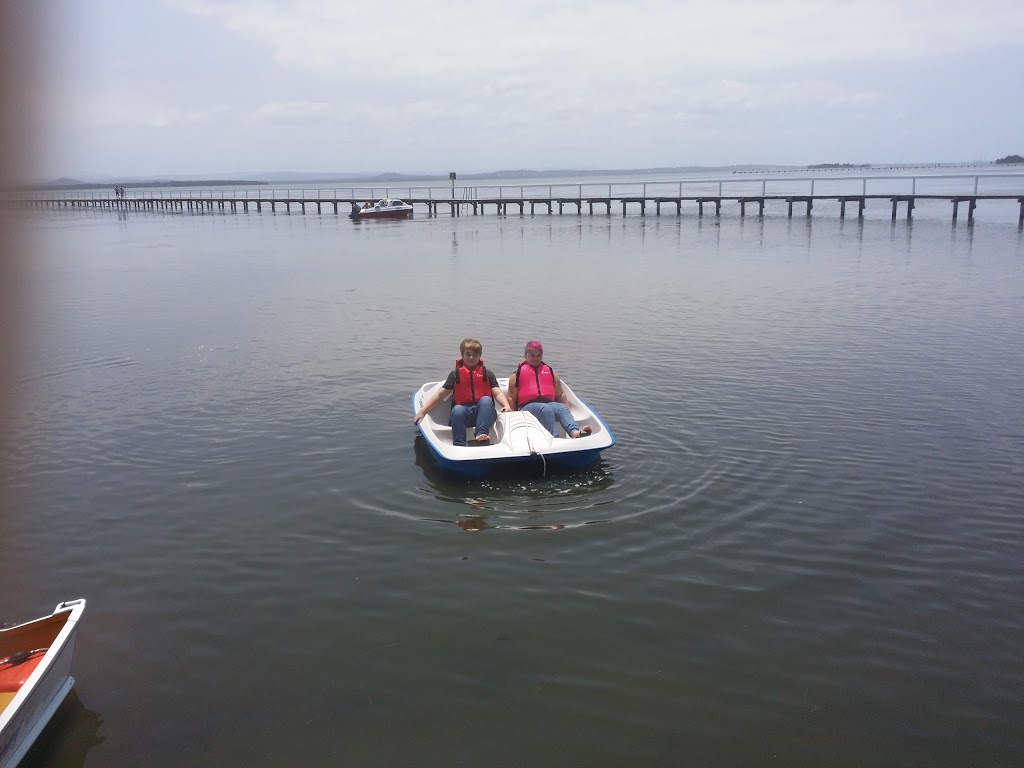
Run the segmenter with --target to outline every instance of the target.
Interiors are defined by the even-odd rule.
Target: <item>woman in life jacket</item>
[[[580,428],[573,418],[559,376],[543,360],[543,349],[540,341],[528,341],[525,346],[525,358],[509,378],[508,392],[510,401],[519,409],[533,414],[553,436],[558,437],[556,422],[561,425],[566,434],[572,439],[592,434],[591,426]]]
[[[432,408],[454,394],[450,420],[453,446],[467,446],[467,427],[475,426],[475,442],[483,446],[490,442],[489,432],[497,417],[495,400],[503,411],[513,410],[498,384],[496,376],[486,368],[481,358],[483,345],[475,339],[467,338],[460,343],[460,357],[441,388],[431,395],[414,416],[414,423],[418,424]]]

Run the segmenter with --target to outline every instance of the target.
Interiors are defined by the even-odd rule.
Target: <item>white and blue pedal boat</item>
[[[562,385],[573,417],[581,429],[590,426],[591,434],[571,439],[559,425],[557,438],[544,428],[536,417],[524,411],[500,413],[490,431],[490,443],[485,445],[454,446],[452,442],[452,431],[449,425],[452,398],[442,401],[427,413],[418,426],[434,458],[445,470],[464,475],[481,476],[500,468],[517,468],[532,469],[546,473],[552,470],[576,470],[585,468],[598,460],[600,452],[616,443],[612,432],[591,407],[574,393],[563,380]],[[433,393],[443,385],[442,380],[424,384],[412,397],[412,410],[414,415]],[[507,392],[508,378],[497,380],[501,389]],[[473,427],[467,429],[469,443],[473,442]]]

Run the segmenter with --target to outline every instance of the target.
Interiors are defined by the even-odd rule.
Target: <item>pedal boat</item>
[[[15,768],[50,720],[75,683],[70,673],[78,627],[87,602],[83,598],[58,604],[51,615],[0,630],[0,768]]]
[[[354,205],[351,217],[357,220],[370,219],[400,219],[411,218],[413,214],[413,206],[401,200],[385,198],[378,201],[374,204],[361,208]]]
[[[482,476],[498,468],[522,466],[547,473],[550,469],[575,470],[585,468],[597,460],[601,451],[614,445],[615,440],[611,431],[590,406],[573,392],[563,380],[562,386],[567,396],[570,411],[580,428],[591,427],[592,434],[571,439],[559,425],[557,438],[544,428],[536,417],[525,411],[499,413],[489,433],[491,443],[484,445],[474,444],[472,427],[467,428],[467,446],[455,446],[452,442],[452,431],[449,423],[452,401],[451,396],[426,413],[418,426],[435,459],[445,469],[463,475]],[[437,381],[424,384],[412,397],[412,408],[414,414],[444,382]],[[508,378],[498,379],[499,386],[507,392]]]

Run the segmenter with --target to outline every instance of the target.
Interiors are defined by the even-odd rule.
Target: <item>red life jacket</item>
[[[536,401],[543,402],[554,402],[556,398],[553,370],[543,362],[536,368],[531,367],[526,360],[520,363],[516,373],[517,389],[517,406],[520,410],[525,404]],[[526,370],[523,374],[524,366]]]
[[[475,405],[482,397],[491,395],[491,389],[488,375],[482,359],[474,369],[467,368],[461,358],[455,362],[454,405]]]

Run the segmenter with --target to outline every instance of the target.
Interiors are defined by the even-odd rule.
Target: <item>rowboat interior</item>
[[[74,685],[74,678],[70,675],[78,627],[87,603],[83,598],[59,603],[49,615],[0,630],[0,768],[15,768],[47,725]]]
[[[4,711],[39,664],[67,622],[71,614],[65,611],[0,631],[0,715]]]

